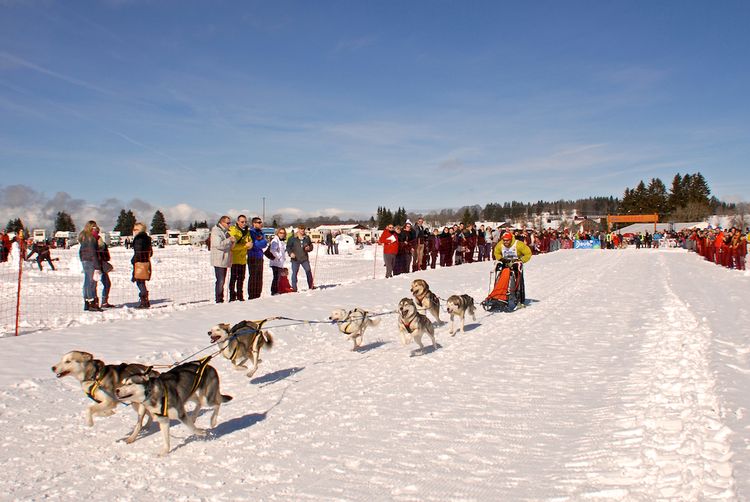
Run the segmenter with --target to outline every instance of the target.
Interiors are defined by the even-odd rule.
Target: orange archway
[[[614,223],[654,223],[654,232],[656,232],[656,225],[659,221],[658,214],[650,214],[648,215],[608,215],[607,220],[608,230],[611,231],[612,225]]]

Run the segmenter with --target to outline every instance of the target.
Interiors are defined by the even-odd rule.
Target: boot
[[[90,311],[101,312],[102,310],[98,305],[98,303],[95,298],[90,300],[86,300],[85,303],[84,310],[86,311]]]
[[[237,300],[237,297],[235,293],[236,292],[230,291],[229,296],[229,302],[233,302]]]
[[[108,302],[108,297],[103,297],[103,300],[100,306],[102,308],[113,308],[116,307]]]
[[[150,308],[150,304],[148,294],[145,295],[140,297],[140,302],[138,306],[135,308],[140,309],[148,309]]]

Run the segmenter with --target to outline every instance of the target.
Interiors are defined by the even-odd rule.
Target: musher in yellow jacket
[[[513,311],[519,306],[524,306],[525,292],[522,269],[522,265],[528,262],[532,256],[532,250],[523,242],[516,240],[512,233],[506,231],[502,236],[501,241],[495,246],[493,254],[495,259],[499,261],[497,270],[501,271],[497,278],[494,289],[483,303],[488,311],[498,308],[505,311]]]

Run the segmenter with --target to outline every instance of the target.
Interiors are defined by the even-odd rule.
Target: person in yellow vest
[[[229,302],[238,301],[244,301],[243,287],[247,262],[247,251],[252,248],[253,244],[247,222],[247,217],[242,214],[238,216],[235,224],[229,228],[229,235],[236,238],[231,251],[232,259],[230,272],[229,291]]]

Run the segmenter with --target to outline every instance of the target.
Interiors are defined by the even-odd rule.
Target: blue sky
[[[236,211],[259,212],[265,196],[267,214],[370,214],[380,205],[418,210],[515,200],[530,201],[605,195],[618,195],[641,180],[660,176],[668,186],[675,173],[703,172],[715,195],[726,200],[749,200],[750,116],[750,2],[637,1],[619,2],[390,1],[208,2],[178,1],[42,1],[0,0],[0,188],[21,185],[50,200],[59,191],[86,203],[145,201],[156,207],[187,207],[211,213]]]

